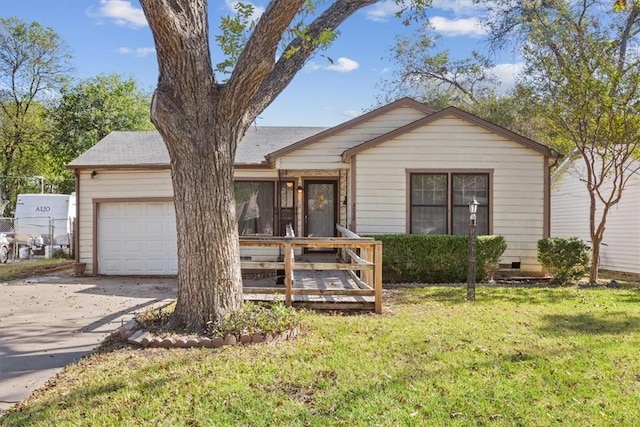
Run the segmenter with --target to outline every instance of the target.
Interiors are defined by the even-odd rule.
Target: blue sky
[[[407,29],[394,15],[397,9],[393,1],[382,1],[356,13],[340,27],[340,36],[329,49],[312,59],[278,98],[260,116],[257,124],[268,125],[314,126],[333,126],[356,116],[377,104],[378,84],[393,71],[389,51],[398,35],[411,33],[421,28],[415,24]],[[93,77],[102,73],[118,73],[125,77],[133,77],[146,89],[154,89],[157,79],[157,65],[153,40],[140,6],[137,0],[0,0],[0,14],[5,17],[14,16],[26,22],[36,21],[55,30],[65,41],[74,57],[75,76],[79,78]],[[482,50],[486,47],[483,37],[485,33],[477,19],[484,11],[469,0],[434,0],[434,7],[428,13],[434,32],[442,36],[441,46],[449,48],[461,57],[467,56],[473,48]],[[233,0],[209,0],[211,34],[215,34],[220,17],[232,13]],[[519,68],[517,59],[498,60],[494,71],[507,86],[513,81],[513,71]],[[253,0],[258,14],[268,1]],[[214,49],[213,63],[220,62]],[[332,63],[321,55],[332,58]]]

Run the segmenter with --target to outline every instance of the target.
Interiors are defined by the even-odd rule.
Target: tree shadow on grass
[[[493,285],[477,284],[475,291],[475,302],[480,303],[491,303],[506,302],[518,304],[552,304],[565,302],[579,297],[575,292],[575,288],[569,287],[559,287],[547,288],[543,287],[529,288],[501,287]],[[393,293],[394,300],[400,303],[413,304],[422,304],[427,300],[435,302],[460,303],[467,303],[467,284],[462,284],[441,286],[428,286],[405,288],[396,288]]]
[[[521,304],[555,304],[565,302],[578,297],[571,287],[537,287],[533,288],[517,287],[500,287],[493,285],[491,286],[477,288],[476,293],[476,301],[489,302],[507,302]]]
[[[436,302],[460,303],[465,301],[466,293],[466,289],[462,285],[458,286],[442,287],[431,286],[396,288],[387,294],[386,298],[392,300],[397,303],[406,304],[424,304],[426,300]]]
[[[123,380],[114,380],[101,384],[84,387],[77,387],[66,393],[56,395],[49,400],[32,403],[33,399],[39,397],[41,391],[46,393],[47,387],[35,392],[32,397],[16,405],[4,414],[0,421],[0,426],[35,425],[48,424],[52,421],[48,409],[53,408],[81,408],[94,405],[102,399],[104,395],[112,395],[116,393],[130,393],[136,390],[144,394],[153,393],[157,390],[167,386],[172,380],[166,377],[144,381],[128,386]],[[56,387],[55,381],[48,386]],[[87,403],[94,399],[96,403]]]
[[[552,314],[544,316],[541,319],[547,324],[539,329],[541,333],[548,335],[562,336],[570,333],[577,334],[599,335],[612,334],[625,334],[640,331],[640,317],[634,316],[630,316],[626,313],[622,312],[607,313],[603,316],[596,316],[589,314]]]

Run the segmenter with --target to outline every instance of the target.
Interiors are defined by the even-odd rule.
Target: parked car
[[[14,233],[12,232],[7,232],[5,233],[0,233],[0,263],[6,263],[8,260],[10,255],[13,251]]]

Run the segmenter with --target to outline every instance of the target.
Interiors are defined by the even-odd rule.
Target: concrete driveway
[[[72,277],[69,271],[53,276],[45,276],[19,280],[7,283],[0,283],[0,415],[10,407],[26,398],[65,366],[92,352],[109,334],[140,311],[169,299],[175,298],[177,283],[175,279],[165,278]]]

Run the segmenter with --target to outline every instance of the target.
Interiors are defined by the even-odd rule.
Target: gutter
[[[75,247],[75,251],[74,256],[76,264],[80,262],[80,256],[79,235],[80,213],[79,215],[80,207],[80,173],[78,169],[74,169],[73,171],[75,178],[76,207],[76,215],[74,223],[73,232],[74,234],[73,239],[73,243]]]

